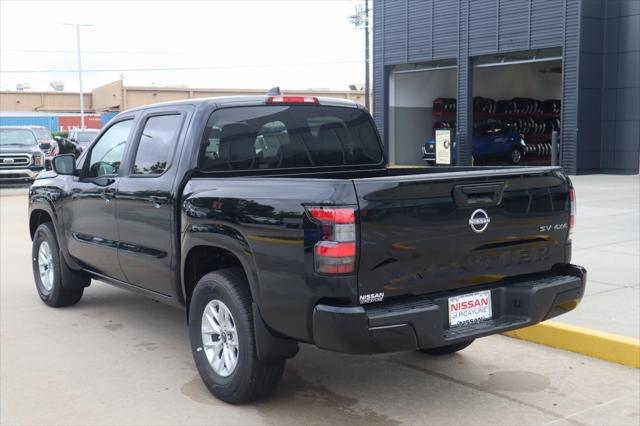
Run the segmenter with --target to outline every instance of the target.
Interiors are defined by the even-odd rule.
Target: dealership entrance
[[[434,104],[439,100],[456,98],[456,70],[455,61],[435,63],[417,64],[413,66],[399,66],[390,74],[389,133],[389,163],[399,165],[418,164],[422,165],[421,150],[427,139],[434,137],[434,129],[443,125],[451,115],[455,115],[455,109],[443,111],[441,115],[434,113]],[[456,105],[446,104],[447,107]]]
[[[518,163],[534,165],[549,165],[551,161],[553,132],[560,133],[562,70],[562,57],[560,49],[545,49],[497,55],[486,55],[473,58],[473,81],[471,88],[473,95],[473,148],[474,164],[499,165]],[[433,140],[437,129],[450,129],[455,140],[457,116],[457,83],[458,71],[455,60],[399,65],[394,67],[389,76],[389,160],[394,165],[416,165],[433,164],[434,154],[424,153],[422,148],[428,140]]]

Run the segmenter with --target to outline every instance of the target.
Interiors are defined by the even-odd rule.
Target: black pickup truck
[[[52,171],[42,172],[30,189],[29,208],[33,271],[38,293],[45,304],[56,307],[76,304],[93,278],[129,289],[186,310],[192,353],[204,383],[216,397],[231,403],[247,402],[270,392],[280,380],[286,359],[297,354],[299,341],[332,351],[357,354],[418,350],[430,354],[448,354],[466,347],[476,338],[534,324],[576,308],[585,291],[586,271],[570,263],[575,202],[570,179],[557,167],[443,168],[387,168],[380,139],[369,113],[349,101],[309,97],[262,96],[204,99],[147,106],[120,113],[78,158],[68,154],[55,157]]]

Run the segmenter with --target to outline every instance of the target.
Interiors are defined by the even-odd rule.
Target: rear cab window
[[[204,132],[202,153],[199,166],[202,171],[217,171],[351,166],[364,165],[379,165],[383,160],[383,153],[370,117],[365,111],[355,108],[328,106],[286,105],[264,105],[266,106],[224,108],[214,111],[210,117]]]

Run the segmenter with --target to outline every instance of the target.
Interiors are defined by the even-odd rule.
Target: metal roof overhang
[[[507,66],[534,63],[550,62],[563,60],[561,48],[550,48],[530,51],[512,52],[501,54],[493,54],[474,57],[474,68],[483,68],[501,66]],[[443,60],[439,61],[401,65],[395,67],[391,74],[400,74],[420,72],[438,71],[442,70],[457,69],[456,60]]]

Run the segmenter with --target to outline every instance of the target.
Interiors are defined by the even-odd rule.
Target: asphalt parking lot
[[[24,424],[320,424],[573,424],[638,424],[640,420],[640,370],[501,336],[482,339],[463,352],[440,359],[416,353],[403,353],[366,357],[339,355],[303,345],[300,354],[288,363],[283,381],[272,398],[244,407],[229,406],[210,396],[200,381],[191,358],[183,312],[95,281],[77,306],[63,309],[50,309],[40,302],[35,290],[30,267],[30,246],[26,218],[27,200],[23,191],[0,195],[0,421],[3,425]]]

